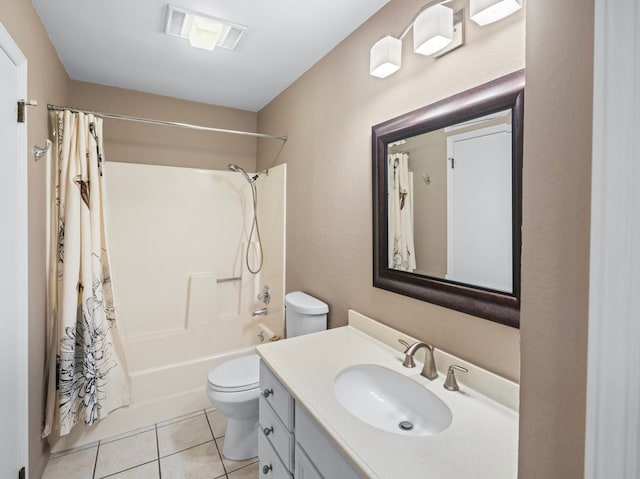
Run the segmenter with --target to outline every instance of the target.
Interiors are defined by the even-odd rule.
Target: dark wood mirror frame
[[[519,327],[520,317],[520,291],[522,200],[523,117],[524,85],[524,70],[521,70],[372,127],[373,219],[373,286],[514,327]],[[513,293],[505,293],[446,280],[388,268],[387,173],[387,147],[389,143],[511,108],[512,116],[512,209]]]

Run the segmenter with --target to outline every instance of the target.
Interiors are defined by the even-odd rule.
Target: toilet
[[[231,460],[242,460],[258,456],[258,408],[259,386],[259,357],[256,353],[227,361],[211,370],[207,379],[207,395],[211,403],[228,418],[222,454]],[[286,338],[298,336],[324,330],[327,326],[328,305],[304,292],[293,292],[285,295],[285,304]]]

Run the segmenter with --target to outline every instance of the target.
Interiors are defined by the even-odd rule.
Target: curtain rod
[[[75,113],[93,114],[100,117],[143,123],[178,127],[204,131],[208,131],[264,138],[278,139],[286,142],[288,138],[286,135],[280,136],[234,130],[223,129],[190,124],[170,121],[144,118],[131,116],[91,111],[48,104],[46,108],[50,111],[61,111],[68,110]]]

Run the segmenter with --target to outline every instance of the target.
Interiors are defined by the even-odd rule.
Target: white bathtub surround
[[[350,312],[350,325],[277,343],[261,345],[257,349],[263,360],[289,390],[298,404],[305,409],[354,467],[365,477],[385,479],[435,477],[472,477],[480,479],[512,479],[517,476],[518,436],[517,385],[452,356],[438,353],[435,360],[440,374],[436,380],[430,381],[420,376],[421,364],[410,370],[402,366],[403,355],[396,344],[399,337],[412,343],[413,339],[354,312]],[[334,394],[334,382],[337,375],[347,368],[357,364],[370,364],[385,367],[414,381],[445,402],[452,414],[452,423],[447,429],[435,435],[419,437],[391,433],[370,426],[349,413],[337,400]],[[450,362],[467,367],[470,373],[457,375],[461,391],[451,392],[443,388],[446,369]],[[331,353],[314,356],[314,352],[331,351]],[[491,398],[485,394],[494,390],[498,391]],[[486,393],[471,387],[471,382]]]
[[[259,303],[254,292],[254,276],[246,269],[244,254],[252,219],[251,189],[243,175],[232,172],[109,162],[107,166],[110,237],[112,260],[127,360],[133,373],[167,366],[236,350],[257,344],[259,329],[251,314]],[[259,177],[255,182],[260,198],[259,218],[265,258],[259,281],[270,286],[273,296],[268,315],[258,319],[280,335],[283,329],[284,261],[284,195],[286,166],[282,165]],[[142,282],[139,278],[139,271],[149,272]]]
[[[49,212],[47,302],[47,389],[44,426],[42,436],[47,438],[53,431],[66,436],[77,423],[92,425],[116,409],[129,404],[130,396],[127,366],[121,344],[113,290],[105,219],[105,178],[102,171],[104,158],[102,119],[89,115],[66,111],[56,113],[56,153],[52,170],[59,173],[49,180],[55,182],[50,189]]]
[[[254,317],[250,314],[262,304],[254,294],[254,277],[245,269],[243,253],[250,226],[252,212],[250,187],[242,176],[232,172],[110,162],[105,165],[107,178],[111,255],[125,356],[131,373],[132,403],[91,428],[79,428],[67,437],[50,439],[54,452],[89,443],[139,427],[210,406],[205,391],[206,378],[209,371],[226,360],[253,353],[264,327],[278,335],[284,335],[284,254],[286,165],[280,165],[255,180],[261,204],[258,211],[265,256],[259,282],[269,286],[272,295],[267,316]],[[145,271],[144,281],[140,280],[139,271]]]

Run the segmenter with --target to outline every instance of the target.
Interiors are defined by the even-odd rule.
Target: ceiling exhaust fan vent
[[[187,39],[189,40],[192,46],[199,48],[210,50],[219,47],[234,51],[248,27],[172,5],[167,5],[167,15],[165,27],[165,33]]]

